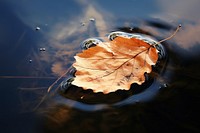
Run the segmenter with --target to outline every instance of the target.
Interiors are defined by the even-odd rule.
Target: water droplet
[[[90,38],[86,40],[81,43],[81,48],[84,50],[89,49],[87,48],[93,47],[102,42],[101,40],[94,38]]]
[[[81,26],[85,26],[85,22],[81,22]]]
[[[162,85],[158,88],[161,89],[169,87],[168,86],[166,83]]]
[[[89,20],[93,22],[95,21],[95,18],[90,18]]]
[[[40,27],[36,27],[35,29],[36,31],[40,30]]]
[[[164,85],[163,83],[163,87],[166,88],[169,86],[165,83]]]
[[[43,48],[39,48],[40,51],[46,51],[46,49],[42,47]]]

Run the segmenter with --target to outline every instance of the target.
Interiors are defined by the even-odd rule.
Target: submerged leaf
[[[82,53],[78,53],[75,57],[76,61],[73,65],[76,69],[75,78],[72,84],[76,85],[85,89],[91,89],[95,92],[102,92],[105,94],[119,90],[117,89],[129,90],[132,83],[136,83],[140,85],[145,81],[144,73],[150,73],[152,70],[151,65],[155,65],[158,59],[158,51],[154,46],[147,43],[141,40],[134,38],[127,38],[118,36],[112,41],[107,42],[103,42],[94,47],[88,49],[83,51]]]

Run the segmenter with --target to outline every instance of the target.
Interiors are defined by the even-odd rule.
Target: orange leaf
[[[75,78],[72,84],[81,87],[85,89],[91,89],[95,92],[102,92],[105,94],[115,91],[119,89],[129,90],[132,83],[136,83],[140,85],[145,81],[144,73],[150,73],[152,70],[151,65],[155,65],[158,59],[158,51],[154,46],[147,43],[141,40],[134,38],[128,38],[117,36],[113,41],[105,42],[101,43],[96,46],[83,51],[75,56],[76,61],[73,65],[76,69]]]

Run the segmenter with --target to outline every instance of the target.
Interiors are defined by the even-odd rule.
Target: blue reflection
[[[173,90],[168,94],[160,96],[165,100],[160,100],[163,106],[163,112],[159,114],[160,109],[157,103],[151,111],[159,118],[163,118],[162,122],[154,119],[158,123],[164,123],[161,127],[171,126],[174,129],[173,125],[177,125],[185,131],[185,128],[191,131],[199,131],[198,122],[198,117],[199,111],[195,108],[199,101],[199,65],[200,37],[199,39],[200,29],[199,0],[150,0],[125,0],[121,1],[111,0],[97,0],[93,1],[85,0],[62,0],[58,1],[40,0],[0,0],[0,44],[0,76],[32,76],[36,77],[43,76],[57,76],[69,67],[73,61],[73,56],[79,49],[79,45],[81,41],[91,37],[100,37],[115,30],[119,27],[124,27],[126,30],[130,28],[139,27],[159,38],[162,39],[169,35],[175,26],[181,22],[184,28],[176,35],[174,39],[168,41],[170,45],[165,45],[169,53],[169,62],[167,68],[167,72],[163,76],[163,81],[168,81],[176,87],[168,87],[165,91]],[[36,119],[35,114],[30,113],[26,114],[21,114],[21,105],[18,94],[18,87],[37,87],[44,86],[48,87],[53,81],[51,80],[45,81],[41,79],[32,80],[28,79],[18,79],[0,79],[1,88],[0,89],[0,106],[1,110],[0,117],[0,126],[1,132],[5,132],[12,133],[17,131],[22,133],[33,132],[45,132],[41,129],[36,128],[36,125],[41,125],[40,121]],[[56,100],[57,101],[72,108],[88,111],[94,111],[113,108],[117,107],[120,111],[120,106],[129,105],[134,107],[135,103],[150,101],[159,91],[159,87],[163,84],[155,80],[152,85],[143,92],[111,105],[105,104],[92,105],[68,99],[58,96]],[[135,109],[129,109],[126,117],[129,120],[133,118],[128,116]],[[151,131],[159,130],[159,126],[153,126],[148,129]],[[39,47],[45,48],[45,52],[39,52]],[[144,121],[142,121],[139,126],[144,128]],[[175,75],[173,80],[168,74]],[[145,121],[148,126],[152,121]],[[27,98],[26,102],[31,99],[27,94]],[[76,124],[69,126],[77,128]],[[34,30],[40,26],[40,30]],[[144,116],[147,117],[151,115],[147,114]],[[89,19],[94,18],[94,22]],[[169,117],[163,116],[165,113]],[[56,132],[60,132],[59,128]],[[151,108],[151,105],[146,108]],[[187,117],[182,117],[188,114]],[[127,126],[122,127],[127,129]],[[164,122],[169,121],[169,123]]]

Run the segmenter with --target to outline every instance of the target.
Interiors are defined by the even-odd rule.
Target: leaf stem
[[[176,34],[182,26],[181,25],[180,23],[178,27],[177,25],[177,27],[173,34],[168,37],[164,39],[159,41],[159,42],[154,45],[154,46],[159,44],[170,39],[176,35]]]

